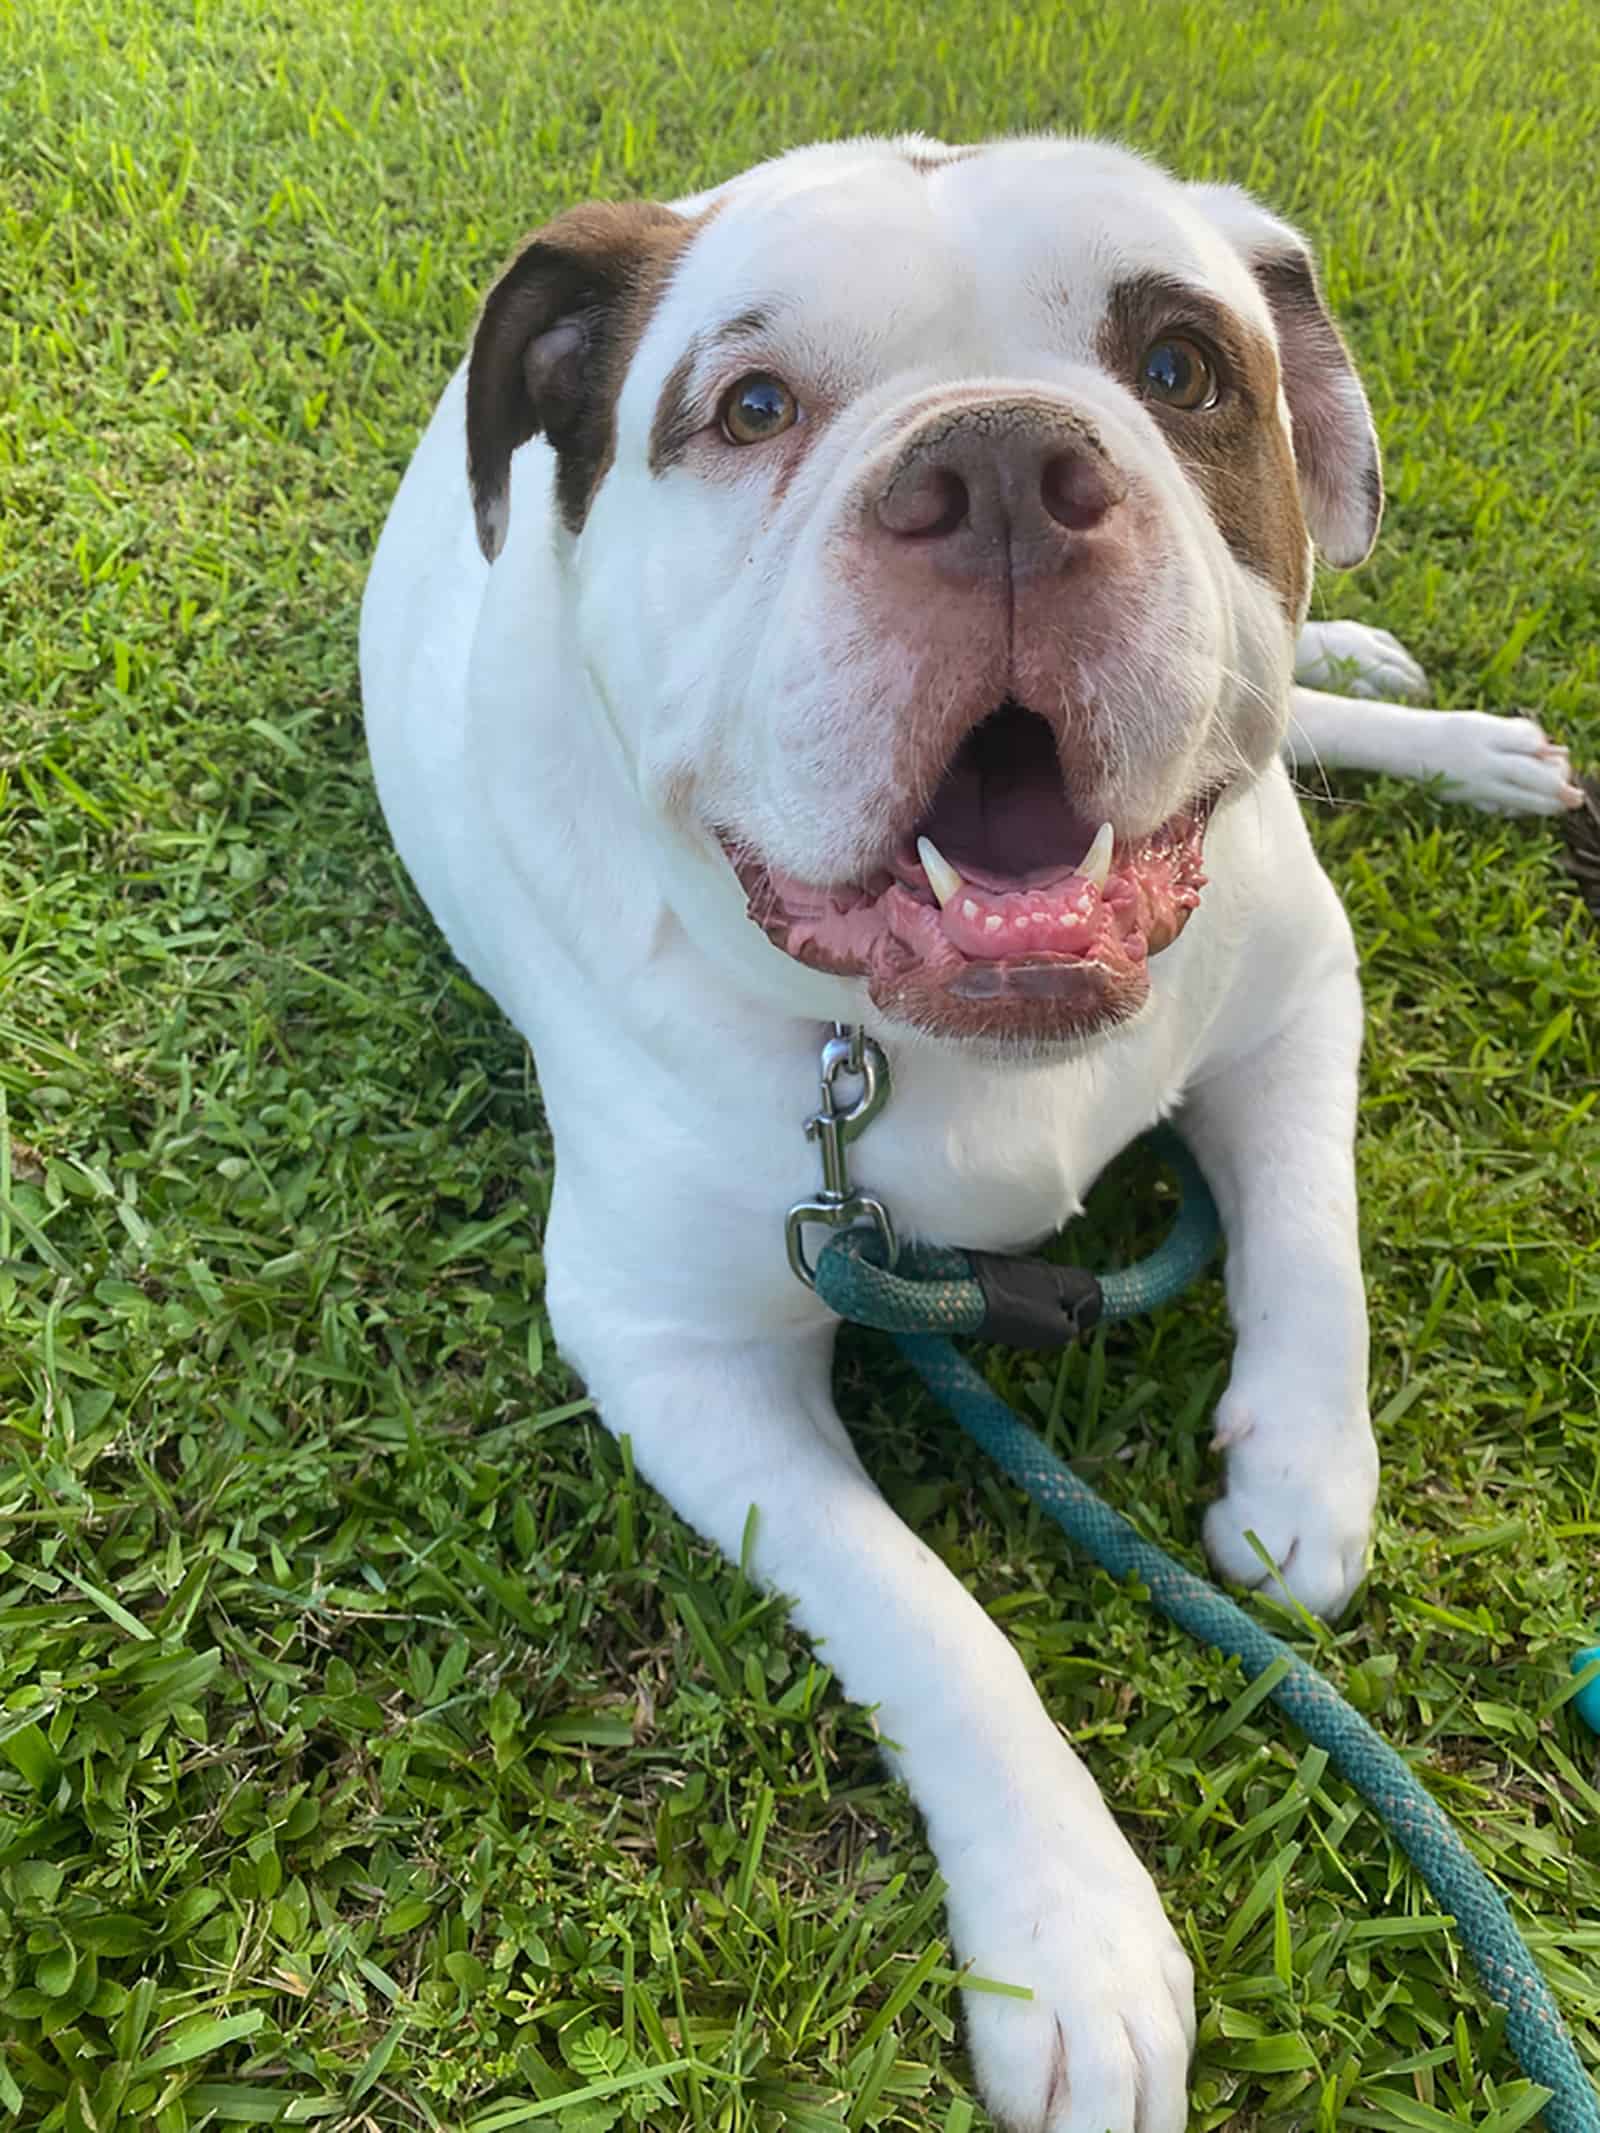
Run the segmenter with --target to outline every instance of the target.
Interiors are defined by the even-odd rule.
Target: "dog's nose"
[[[935,417],[907,442],[869,502],[875,524],[898,543],[926,546],[929,561],[962,574],[986,571],[1001,565],[1060,564],[1112,516],[1125,493],[1124,484],[1091,431],[1059,411],[1026,404],[981,406]]]
[[[1120,500],[1103,457],[1083,444],[1074,449],[1058,451],[1046,459],[1040,479],[1040,494],[1046,511],[1054,522],[1071,532],[1088,532],[1100,523]]]

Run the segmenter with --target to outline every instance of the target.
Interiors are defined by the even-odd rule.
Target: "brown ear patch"
[[[1374,446],[1363,453],[1351,437],[1365,425],[1366,409],[1346,343],[1326,308],[1309,257],[1283,250],[1253,259],[1251,269],[1271,309],[1278,337],[1285,396],[1293,414],[1297,464],[1316,518],[1339,524],[1353,518],[1354,525],[1339,548],[1346,561],[1358,561],[1375,540],[1383,503],[1381,466]],[[1359,494],[1354,506],[1342,496],[1342,482],[1353,472]]]
[[[556,498],[562,522],[576,533],[614,456],[616,405],[632,356],[684,250],[700,225],[652,202],[591,203],[568,211],[529,239],[489,293],[473,339],[466,380],[468,469],[480,544],[491,561],[502,545],[507,524],[510,463],[516,449],[534,435],[545,434],[557,453]]]
[[[1299,627],[1310,589],[1310,540],[1301,502],[1295,458],[1278,412],[1280,382],[1278,356],[1269,339],[1206,292],[1155,272],[1125,278],[1113,288],[1098,340],[1099,358],[1114,375],[1136,392],[1144,355],[1154,342],[1173,333],[1194,336],[1216,348],[1225,372],[1224,388],[1215,407],[1184,411],[1146,403],[1175,456],[1195,484],[1230,551],[1273,586],[1289,620]]]

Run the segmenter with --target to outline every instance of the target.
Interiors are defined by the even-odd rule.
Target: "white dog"
[[[533,1044],[559,1164],[546,1244],[549,1310],[561,1345],[648,1476],[696,1529],[737,1554],[753,1506],[753,1563],[878,1721],[939,1855],[959,1957],[1033,1998],[970,1994],[966,2021],[982,2091],[1004,2124],[1055,2133],[1181,2128],[1193,2027],[1191,1970],[1150,1881],[999,1630],[873,1488],[831,1403],[832,1320],[785,1261],[784,1210],[813,1191],[818,1044],[833,1022],[863,1026],[893,1062],[894,1097],[856,1151],[856,1169],[909,1235],[1006,1251],[1055,1232],[1118,1149],[1174,1113],[1221,1206],[1236,1357],[1215,1430],[1227,1466],[1204,1536],[1223,1575],[1258,1581],[1257,1534],[1299,1600],[1332,1615],[1361,1578],[1377,1487],[1352,1160],[1360,1006],[1350,929],[1311,848],[1282,757],[1439,776],[1479,805],[1553,813],[1572,793],[1566,760],[1532,723],[1360,703],[1292,686],[1316,544],[1334,565],[1360,561],[1377,532],[1382,490],[1369,411],[1298,236],[1233,189],[1178,184],[1124,151],[1047,138],[962,149],[906,138],[802,149],[675,208],[637,203],[573,209],[530,241],[499,282],[398,493],[364,599],[360,662],[378,790],[400,852],[453,948]],[[1402,690],[1421,680],[1393,640],[1336,624],[1300,639],[1305,666],[1336,679],[1342,657]]]

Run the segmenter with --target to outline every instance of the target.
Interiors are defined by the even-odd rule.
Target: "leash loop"
[[[937,1330],[1035,1350],[1065,1348],[1100,1324],[1140,1316],[1181,1294],[1215,1253],[1221,1231],[1214,1204],[1194,1159],[1176,1134],[1162,1127],[1146,1139],[1179,1181],[1178,1217],[1161,1244],[1144,1259],[1104,1275],[1037,1257],[905,1244],[890,1262],[870,1230],[847,1230],[826,1240],[812,1272],[816,1292],[839,1316],[895,1334]]]

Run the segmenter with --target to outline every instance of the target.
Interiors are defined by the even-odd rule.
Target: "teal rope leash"
[[[1098,1277],[1038,1260],[1008,1258],[955,1248],[900,1245],[890,1271],[880,1235],[860,1227],[835,1233],[821,1253],[815,1276],[816,1291],[840,1317],[889,1333],[960,1334],[1030,1346],[1063,1345],[1101,1321],[1116,1322],[1146,1314],[1177,1298],[1199,1275],[1215,1252],[1221,1234],[1216,1209],[1203,1177],[1184,1143],[1169,1129],[1157,1129],[1144,1142],[1179,1179],[1181,1198],[1178,1218],[1157,1249],[1133,1266]]]
[[[1454,1916],[1489,1998],[1505,2011],[1508,2038],[1526,2075],[1552,2092],[1543,2114],[1550,2133],[1600,2133],[1600,2104],[1542,1975],[1501,1897],[1441,1809],[1399,1756],[1312,1667],[1217,1588],[1182,1567],[1097,1496],[1019,1420],[945,1336],[958,1332],[991,1334],[1005,1319],[980,1253],[904,1248],[888,1272],[880,1240],[870,1232],[846,1229],[833,1235],[817,1257],[816,1291],[839,1316],[887,1331],[930,1391],[950,1408],[960,1426],[1060,1528],[1068,1540],[1120,1581],[1136,1575],[1162,1613],[1198,1639],[1239,1659],[1249,1680],[1278,1671],[1269,1695],[1374,1808],[1444,1910]],[[1178,1221],[1158,1252],[1134,1267],[1096,1280],[1071,1269],[1047,1269],[1029,1279],[1030,1307],[1048,1308],[1041,1288],[1053,1288],[1070,1337],[1096,1317],[1122,1320],[1178,1295],[1209,1258],[1219,1234],[1214,1205],[1193,1161],[1174,1136],[1162,1135],[1161,1153],[1180,1178],[1183,1197]],[[1011,1265],[1044,1270],[1043,1261]]]

